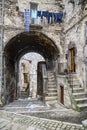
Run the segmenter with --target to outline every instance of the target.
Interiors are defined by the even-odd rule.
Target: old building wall
[[[73,2],[67,0],[66,2],[65,0],[63,1],[65,5],[64,14],[65,14],[64,25],[65,41],[65,50],[66,50],[65,52],[68,56],[69,54],[69,45],[72,44],[72,45],[74,44],[76,48],[75,62],[76,66],[76,72],[78,76],[80,83],[83,86],[85,86],[85,67],[84,60],[84,56],[83,52],[84,54],[85,38],[85,23],[87,20],[87,14],[85,9],[86,7],[86,3],[83,9],[82,7],[84,6],[81,3],[80,5],[78,0],[77,1],[73,1]],[[69,66],[70,65],[66,66],[69,67]]]
[[[40,0],[42,1],[34,0],[33,2],[30,0],[25,1],[23,0],[19,1],[21,0],[18,0],[18,2],[16,1],[11,3],[11,5],[8,5],[8,7],[5,6],[6,10],[5,8],[6,12],[5,10],[5,23],[4,38],[4,47],[8,41],[14,36],[21,32],[24,32],[25,31],[24,26],[24,19],[23,14],[25,9],[29,8],[30,10],[30,5],[31,1],[33,3],[37,3],[38,5],[38,10],[44,11],[55,12],[53,13],[57,12],[61,11],[61,10],[54,0],[48,0],[50,1],[45,0],[45,1]],[[45,25],[43,22],[45,21],[43,20],[44,21],[40,23],[43,27],[42,32],[52,39],[58,47],[59,48],[61,53],[62,53],[62,48],[60,44],[60,38],[61,24],[56,23],[55,25],[55,23],[51,24],[48,24],[46,21]],[[18,6],[19,7],[19,11],[16,11],[16,7]],[[41,22],[41,19],[40,20]]]

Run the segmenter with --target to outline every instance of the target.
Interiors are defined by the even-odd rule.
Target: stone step
[[[82,104],[84,103],[80,104],[77,104],[78,109],[81,110],[86,110],[87,112],[87,103]]]
[[[80,83],[76,82],[70,82],[69,84],[74,86],[74,85],[78,86],[79,85],[80,87]]]
[[[51,82],[55,82],[55,78],[52,79],[48,78],[48,81]]]
[[[82,92],[84,92],[84,89],[82,88],[73,88],[73,93]]]
[[[54,72],[52,71],[48,71],[48,74],[54,74]]]
[[[28,97],[28,93],[27,92],[23,92],[23,90],[20,94],[20,97],[23,98],[27,98]]]
[[[51,80],[55,80],[55,77],[54,76],[50,76],[50,78],[48,75],[48,79]]]
[[[68,81],[78,82],[80,81],[76,78],[68,78]]]
[[[48,92],[57,92],[57,89],[55,88],[48,88]]]
[[[57,92],[49,92],[51,93],[47,93],[47,96],[57,96]]]
[[[71,88],[80,88],[80,85],[76,84],[71,85],[70,83]]]
[[[87,96],[86,98],[82,98],[76,99],[75,100],[77,104],[86,103],[87,103]]]
[[[83,92],[79,93],[73,93],[74,98],[86,98],[87,96],[87,94],[86,94]]]
[[[52,88],[58,88],[54,85],[48,85],[48,89],[50,88],[54,89]]]
[[[57,83],[53,82],[48,82],[48,85],[55,85]]]
[[[59,98],[56,96],[46,96],[45,99],[46,101],[57,100]]]

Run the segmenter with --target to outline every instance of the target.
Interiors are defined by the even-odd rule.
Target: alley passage
[[[67,122],[81,125],[83,120],[85,120],[87,117],[87,111],[83,112],[77,112],[71,109],[67,108],[64,108],[66,107],[58,102],[46,102],[48,103],[44,104],[45,103],[37,99],[33,98],[27,98],[25,99],[20,99],[16,100],[13,102],[9,104],[4,106],[3,109],[4,110],[8,112],[8,113],[11,112],[15,112],[17,114],[21,114],[26,116],[30,116],[28,117],[32,116],[33,119],[33,116],[38,118],[40,119],[41,118],[48,119],[49,121],[52,120],[64,122]]]

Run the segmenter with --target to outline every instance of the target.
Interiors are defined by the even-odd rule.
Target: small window
[[[39,6],[35,3],[30,3],[30,12],[31,20],[31,24],[35,24],[35,20],[37,19],[37,6]]]

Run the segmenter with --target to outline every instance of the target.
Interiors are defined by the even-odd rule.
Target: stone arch
[[[4,49],[5,61],[6,65],[5,63],[6,75],[5,73],[6,80],[5,78],[6,82],[6,86],[5,86],[7,91],[8,91],[7,95],[4,97],[9,100],[10,98],[11,102],[13,100],[13,98],[12,99],[12,100],[11,99],[10,90],[11,92],[10,88],[11,90],[10,82],[12,82],[11,79],[13,80],[14,79],[13,83],[15,83],[15,88],[14,92],[16,92],[11,96],[14,97],[14,100],[16,97],[17,99],[17,94],[16,96],[17,90],[17,78],[16,80],[17,74],[17,69],[18,65],[17,62],[20,58],[21,57],[25,54],[29,52],[35,52],[41,54],[44,58],[46,60],[50,60],[48,61],[53,62],[54,59],[57,59],[58,55],[59,57],[60,52],[58,48],[55,44],[53,40],[46,35],[41,32],[33,31],[28,32],[30,33],[27,32],[23,32],[18,34],[11,39],[6,45]]]

